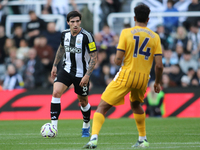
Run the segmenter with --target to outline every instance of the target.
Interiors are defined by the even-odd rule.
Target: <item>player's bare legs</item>
[[[103,100],[101,98],[101,100],[99,104],[95,113],[94,114],[93,118],[92,131],[92,135],[89,142],[82,148],[87,148],[91,149],[92,147],[92,149],[97,147],[97,145],[98,135],[103,124],[105,120],[105,115],[108,110],[113,106],[111,105],[110,105]]]
[[[96,112],[103,114],[105,117],[106,112],[113,106],[108,104],[108,103],[101,99],[101,100],[97,108]]]
[[[88,103],[88,96],[84,96],[78,95],[77,94],[79,102],[82,107],[85,107]]]
[[[134,101],[136,102],[130,102],[132,111],[134,112],[132,113],[139,114],[143,114],[144,112],[144,111],[139,101]]]
[[[58,119],[60,114],[61,108],[61,104],[60,106],[61,101],[60,100],[61,96],[68,87],[64,84],[60,82],[55,82],[53,86],[53,91],[51,105],[51,122],[57,129]]]
[[[145,114],[143,109],[139,101],[133,101],[135,102],[131,102],[131,108],[133,112],[137,128],[139,133],[139,137],[138,142],[134,145],[132,146],[135,147],[147,147],[149,146],[149,142],[148,144],[146,136],[145,121]]]
[[[53,97],[60,98],[61,96],[68,87],[64,84],[60,82],[55,82],[53,86],[53,95],[52,93]]]
[[[83,122],[82,133],[82,137],[89,137],[90,135],[90,131],[89,133],[90,129],[90,121],[91,107],[89,103],[88,102],[88,96],[84,96],[78,95],[78,99],[81,106],[81,110],[83,117]]]

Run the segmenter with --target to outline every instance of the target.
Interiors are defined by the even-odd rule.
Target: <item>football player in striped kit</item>
[[[95,42],[93,37],[91,33],[80,27],[81,23],[81,14],[76,11],[71,11],[67,16],[67,22],[70,28],[62,32],[60,45],[58,48],[53,65],[51,73],[51,76],[54,80],[53,91],[51,105],[51,123],[57,127],[58,123],[58,119],[61,111],[61,96],[68,87],[72,84],[74,85],[74,90],[78,97],[81,107],[81,111],[83,116],[83,120],[82,137],[89,137],[90,135],[89,130],[90,132],[90,119],[91,107],[88,102],[89,82],[90,75],[91,75],[97,60],[97,52]],[[57,75],[57,65],[63,57],[63,66],[59,70]]]

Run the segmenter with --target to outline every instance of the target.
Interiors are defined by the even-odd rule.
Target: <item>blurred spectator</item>
[[[104,46],[105,44],[107,47],[110,46],[113,41],[113,36],[114,38],[115,34],[113,31],[112,32],[109,26],[108,25],[104,25],[103,30],[102,28],[102,32],[101,30],[100,32],[102,36],[102,41]]]
[[[185,26],[188,31],[190,26],[190,25],[195,23],[196,24],[197,23],[200,28],[200,17],[188,17],[184,23]],[[191,2],[188,7],[188,11],[200,11],[200,4],[198,0],[191,0]]]
[[[11,8],[12,14],[21,14],[20,9],[20,5],[10,5],[12,6],[8,6]],[[16,1],[14,0],[8,0],[11,1]],[[21,1],[22,0],[20,0],[20,1]]]
[[[30,11],[35,10],[36,10],[36,5],[32,3],[33,4],[26,5],[22,5],[20,6],[20,10],[21,14],[28,14]],[[20,0],[21,2],[25,1],[29,2],[27,1],[31,2],[29,1],[35,2],[35,0],[34,1],[32,0]]]
[[[12,47],[8,49],[8,56],[5,60],[5,63],[6,67],[10,64],[15,64],[17,59],[17,51],[16,47]]]
[[[0,25],[0,81],[3,76],[6,70],[5,64],[4,64],[6,56],[4,49],[5,42],[7,38],[4,31],[4,26]]]
[[[14,65],[13,64],[9,64],[7,68],[7,71],[3,85],[3,89],[6,90],[10,90],[22,88],[24,87],[24,84],[22,76],[16,72],[16,69]]]
[[[182,76],[181,81],[181,86],[184,87],[188,87],[190,84],[190,79],[187,75],[183,75],[185,76]]]
[[[199,67],[196,73],[196,77],[192,79],[191,84],[194,86],[200,86],[200,67]]]
[[[54,54],[55,55],[57,51],[57,47],[58,48],[60,44],[61,32],[57,31],[56,32],[56,27],[54,26],[56,26],[54,22],[49,22],[47,25],[47,30],[44,31],[43,34],[47,39],[47,44],[51,46],[53,48]]]
[[[150,8],[151,12],[155,12],[160,13],[158,12],[163,12],[167,7],[166,2],[167,4],[167,0],[164,1],[160,0],[142,0],[142,3],[146,4],[146,5]],[[161,23],[160,20],[159,22],[157,17],[151,17],[151,20],[150,18],[147,26],[147,27],[153,30],[154,31],[156,30],[156,26]]]
[[[114,53],[110,55],[109,58],[109,63],[104,63],[102,67],[102,73],[101,77],[104,81],[103,80],[102,84],[103,82],[106,87],[112,80],[116,74],[119,70],[120,66],[117,66],[114,61],[115,57],[115,53]]]
[[[25,70],[25,65],[23,60],[21,59],[17,59],[15,62],[15,66],[18,74],[20,74],[23,78]]]
[[[173,49],[176,49],[177,44],[182,45],[182,46],[185,50],[187,47],[187,42],[188,40],[187,33],[186,29],[182,26],[179,26],[176,31],[173,44]]]
[[[174,82],[171,82],[169,75],[170,74],[164,73],[163,72],[162,79],[162,87],[165,88],[174,87],[175,86]]]
[[[28,57],[28,52],[30,48],[29,49],[27,41],[25,39],[21,39],[19,43],[19,48],[17,50],[17,58],[20,59],[26,60]]]
[[[173,81],[176,86],[181,86],[181,79],[183,75],[185,75],[178,64],[174,64],[176,65],[172,65],[170,71],[169,76],[172,83]]]
[[[8,0],[1,0],[0,3],[0,21],[1,25],[5,26],[6,14],[7,16],[5,9],[4,9],[7,4]]]
[[[149,86],[150,90],[147,94],[147,96],[144,100],[144,103],[147,107],[146,111],[146,115],[148,115],[150,117],[161,117],[162,115],[161,109],[163,104],[164,96],[165,95],[163,91],[158,92],[160,93],[155,93],[154,90],[154,83],[156,82],[152,81]]]
[[[67,16],[68,12],[70,12],[69,4],[70,4],[74,7],[72,8],[77,11],[78,10],[77,8],[77,4],[76,6],[75,0],[47,0],[47,2],[45,6],[44,5],[44,9],[45,9],[49,11],[51,12],[49,13],[56,14],[60,14],[64,16]]]
[[[30,22],[27,23],[27,27],[26,29],[28,41],[29,48],[30,47],[34,46],[33,45],[34,39],[40,35],[43,30],[46,30],[46,24],[43,20],[38,17],[34,11],[29,11]]]
[[[19,44],[21,39],[25,39],[25,38],[22,27],[20,26],[16,26],[14,30],[14,37],[13,38],[15,42],[17,48],[21,47],[20,46],[20,44]]]
[[[75,2],[75,0],[58,0],[60,1],[56,0],[47,0],[47,2],[45,6],[44,5],[44,9],[50,12],[50,14],[57,14],[55,15],[59,14],[64,16],[65,18],[69,12],[73,10],[74,10],[78,11],[77,6]],[[66,21],[65,28],[67,28],[68,30],[69,26]],[[69,3],[70,5],[74,8],[69,7]]]
[[[173,54],[171,49],[166,49],[163,51],[163,55],[164,57],[162,59],[163,65],[164,67],[163,72],[165,73],[169,73],[171,68],[170,69],[171,65],[177,64],[178,62],[178,58],[175,56]]]
[[[190,28],[190,32],[188,34],[188,41],[187,50],[191,51],[191,53],[194,59],[195,57],[196,61],[199,57],[200,43],[200,31],[197,25],[198,24],[192,24]]]
[[[114,53],[110,55],[109,60],[109,64],[110,72],[109,72],[112,78],[113,79],[116,74],[119,70],[120,66],[116,65],[114,61],[115,57],[116,54]]]
[[[3,25],[0,25],[0,55],[1,53],[0,58],[0,59],[1,64],[3,60],[4,62],[5,53],[4,49],[3,49],[6,42],[7,36],[5,34],[5,29]]]
[[[36,43],[37,44],[33,47],[36,49],[37,53],[37,55],[40,59],[44,67],[45,71],[45,73],[50,72],[52,68],[54,56],[54,52],[51,46],[47,45],[47,38],[45,36],[41,36],[35,39]]]
[[[51,78],[51,74],[52,73],[48,72],[46,81],[43,86],[45,88],[53,89],[53,85],[54,81],[52,77]],[[73,85],[73,84],[72,83],[72,85]],[[70,87],[69,86],[69,88],[70,88]]]
[[[37,52],[34,48],[30,48],[32,49],[29,49],[28,56],[29,59],[28,60],[25,64],[26,67],[24,77],[25,88],[29,89],[36,88],[42,86],[42,85],[44,81],[44,73],[43,66],[39,58],[38,56],[37,58]]]
[[[103,42],[102,40],[103,40],[102,34],[99,32],[95,34],[94,37],[97,50],[99,51]]]
[[[87,5],[85,5],[81,10],[82,17],[81,22],[81,27],[90,32],[93,33],[93,23],[94,25],[93,21],[94,22],[93,18],[93,14],[89,9]]]
[[[117,47],[119,40],[119,34],[118,36],[117,34],[113,36],[113,40],[111,44],[110,45],[109,47],[108,45],[107,52],[108,57],[109,59],[110,55],[114,53],[115,55],[117,48]]]
[[[102,70],[103,81],[104,80],[103,82],[105,85],[106,86],[111,82],[113,78],[110,73],[110,69],[109,65],[103,65]]]
[[[178,61],[180,61],[180,60],[183,56],[184,51],[183,44],[180,42],[178,42],[175,47],[175,52],[173,53],[176,58],[177,56]]]
[[[169,42],[168,44],[168,39],[169,35],[165,30],[164,26],[162,24],[158,24],[160,25],[157,25],[156,33],[158,34],[161,40],[161,44],[162,44],[164,48],[168,48]]]
[[[9,38],[7,38],[5,42],[4,49],[4,53],[5,51],[6,57],[7,57],[9,53],[9,49],[13,47],[15,47],[15,43],[13,39]]]
[[[189,67],[191,68],[188,68],[187,75],[189,77],[190,81],[191,81],[196,78],[196,73],[193,68]],[[190,84],[192,85],[191,82]]]
[[[101,20],[100,25],[100,29],[102,29],[104,25],[108,24],[107,23],[107,17],[110,13],[115,12],[119,12],[122,6],[122,2],[119,0],[101,0],[101,6],[100,4],[101,12],[100,16]]]
[[[195,72],[196,70],[197,72],[198,65],[197,61],[193,59],[192,60],[191,52],[187,51],[185,51],[183,57],[180,61],[179,64],[182,70],[186,75],[189,68],[193,68]]]
[[[176,27],[177,27],[179,22],[179,18],[177,17],[165,17],[163,18],[164,20],[164,25],[168,32],[170,32],[174,31]],[[175,8],[174,8],[173,4],[174,6],[174,1],[172,0],[168,0],[167,3],[167,9],[163,12],[177,12],[179,11]]]

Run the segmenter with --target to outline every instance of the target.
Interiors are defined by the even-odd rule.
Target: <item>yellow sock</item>
[[[105,118],[103,114],[96,112],[95,111],[93,118],[92,133],[92,135],[97,134],[98,135],[105,120]]]
[[[139,134],[139,136],[146,136],[145,121],[145,113],[141,114],[134,114],[134,116],[136,124]]]

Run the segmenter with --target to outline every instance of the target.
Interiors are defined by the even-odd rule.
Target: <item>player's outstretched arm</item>
[[[159,55],[155,56],[155,73],[156,77],[154,87],[154,91],[157,93],[159,93],[161,89],[160,83],[161,83],[162,76],[163,70],[162,55]]]

